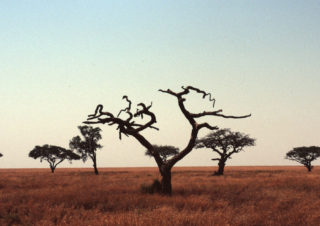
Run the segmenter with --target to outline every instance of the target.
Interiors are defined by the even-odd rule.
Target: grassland
[[[144,225],[283,225],[320,225],[320,167],[316,167],[310,174],[302,167],[226,167],[225,176],[217,177],[211,176],[213,167],[190,168],[174,168],[173,173],[173,195],[169,197],[158,195],[145,194],[141,192],[141,185],[150,184],[160,176],[156,168],[120,168],[100,169],[100,176],[94,176],[92,169],[57,169],[55,174],[51,174],[49,169],[0,169],[0,225]]]

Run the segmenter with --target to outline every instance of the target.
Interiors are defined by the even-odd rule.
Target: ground
[[[131,225],[266,225],[320,225],[320,167],[316,166],[312,172],[308,173],[305,167],[226,167],[225,176],[216,177],[212,176],[215,167],[179,167],[174,168],[172,177],[173,193],[171,197],[154,194],[147,194],[142,192],[143,188],[160,178],[156,168],[99,168],[100,175],[94,175],[92,169],[57,169],[53,175],[49,169],[0,169],[0,225]]]

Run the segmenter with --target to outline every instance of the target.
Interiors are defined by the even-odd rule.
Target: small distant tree
[[[212,161],[218,161],[218,170],[213,174],[218,176],[224,174],[224,168],[228,159],[231,159],[231,155],[238,153],[244,150],[244,147],[249,146],[255,146],[255,139],[249,137],[249,136],[239,132],[233,132],[229,129],[220,129],[210,133],[203,138],[197,140],[195,148],[210,148],[220,156],[217,158],[213,158]]]
[[[57,146],[51,145],[45,144],[47,145],[39,146],[35,146],[33,150],[30,151],[29,156],[30,157],[35,159],[40,158],[40,163],[44,160],[48,162],[50,166],[51,172],[54,173],[56,166],[65,160],[67,159],[71,163],[72,160],[79,160],[80,156],[71,151],[64,148]]]
[[[167,161],[167,158],[173,156],[174,156],[179,153],[179,149],[173,146],[169,146],[165,145],[166,146],[153,145],[154,151],[157,152],[162,159],[163,161]],[[150,150],[146,150],[145,155],[152,157],[153,157],[153,155]]]
[[[294,148],[286,154],[285,158],[291,160],[295,161],[305,166],[308,170],[310,173],[313,167],[310,163],[320,157],[320,147],[315,146],[311,146],[309,147],[298,147]]]
[[[3,156],[1,152],[0,155],[1,158]]]
[[[97,161],[96,152],[97,150],[102,148],[102,147],[98,142],[102,137],[100,133],[101,131],[102,130],[98,127],[94,128],[90,126],[80,126],[78,127],[83,138],[82,140],[79,136],[73,137],[69,144],[69,145],[72,150],[76,150],[81,156],[81,160],[82,159],[84,163],[88,158],[89,157],[93,162],[94,171],[97,176],[98,174],[97,164],[96,159]]]

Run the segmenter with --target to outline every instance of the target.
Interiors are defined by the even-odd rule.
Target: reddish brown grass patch
[[[158,195],[143,194],[140,190],[141,184],[152,183],[154,179],[159,179],[157,168],[124,168],[100,169],[100,175],[96,176],[92,173],[92,169],[57,169],[53,176],[48,169],[0,170],[0,225],[164,225],[319,225],[320,219],[320,170],[316,166],[314,171],[309,173],[302,167],[226,167],[225,176],[217,177],[210,176],[215,169],[207,167],[185,167],[173,169],[173,195],[169,197]]]

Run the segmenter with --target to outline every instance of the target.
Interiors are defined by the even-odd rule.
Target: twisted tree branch
[[[154,113],[150,111],[151,106],[152,108],[152,103],[148,106],[143,103],[139,103],[137,106],[137,111],[134,115],[131,111],[132,104],[131,100],[126,95],[121,99],[125,99],[128,103],[127,107],[119,111],[118,115],[115,117],[112,113],[103,111],[103,105],[99,104],[96,108],[94,114],[88,115],[87,121],[82,123],[89,124],[103,124],[107,123],[109,125],[117,125],[117,129],[119,132],[119,139],[122,139],[122,133],[126,136],[130,135],[136,138],[142,145],[151,150],[151,152],[155,158],[158,165],[164,164],[163,163],[159,155],[159,154],[153,151],[153,146],[141,135],[139,133],[144,130],[148,128],[160,130],[152,124],[156,124],[156,117]],[[146,115],[150,117],[149,121],[148,121],[143,124],[137,123],[132,119],[139,117],[144,118],[142,117]],[[123,111],[130,116],[126,119],[121,119],[120,116]]]
[[[209,101],[213,103],[213,109],[215,105],[215,99],[210,95],[212,94],[199,89],[192,86],[188,86],[186,87],[182,86],[182,91],[178,92],[175,92],[169,89],[165,90],[159,89],[160,92],[166,93],[176,97],[177,98],[180,109],[186,118],[192,126],[192,130],[190,139],[186,147],[180,152],[167,162],[172,166],[181,159],[189,153],[190,153],[194,146],[199,129],[206,128],[212,130],[217,130],[219,127],[209,125],[208,123],[197,124],[196,119],[207,116],[213,116],[227,118],[237,119],[246,118],[251,116],[251,114],[242,116],[225,115],[221,113],[222,111],[221,109],[213,111],[204,111],[201,113],[192,113],[186,109],[184,103],[186,99],[185,96],[191,92],[189,91],[194,91],[197,93],[202,94],[203,99],[209,96]]]
[[[131,111],[131,106],[132,102],[130,101],[126,95],[124,95],[122,99],[125,99],[128,103],[128,107],[121,110],[119,112],[117,116],[118,118],[122,112],[124,112],[128,114],[129,116],[130,117],[126,120],[129,121],[133,118],[133,114],[129,111]]]

